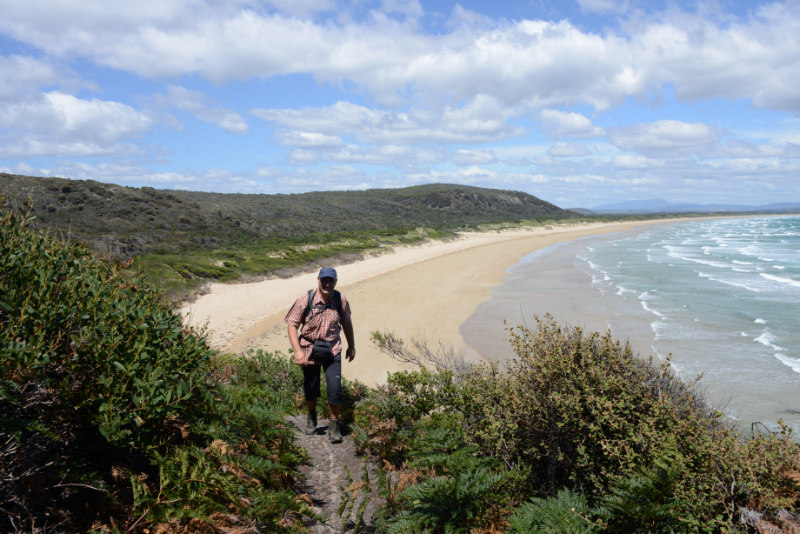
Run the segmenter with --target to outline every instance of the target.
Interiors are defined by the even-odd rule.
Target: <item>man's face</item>
[[[318,278],[319,286],[319,290],[322,295],[326,298],[332,293],[336,286],[337,280],[331,277],[325,277],[321,278]]]

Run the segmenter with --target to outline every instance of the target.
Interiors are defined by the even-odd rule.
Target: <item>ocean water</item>
[[[646,226],[633,231],[576,241],[529,255],[511,270],[503,286],[494,289],[492,301],[482,305],[461,331],[468,345],[482,354],[492,353],[498,342],[485,334],[501,319],[530,325],[531,315],[549,313],[562,322],[598,331],[609,329],[619,339],[630,340],[636,352],[662,360],[670,355],[674,370],[688,382],[697,378],[710,403],[746,429],[757,421],[774,430],[779,419],[800,431],[800,216],[781,216],[699,220]],[[494,358],[508,357],[508,351],[494,350]]]

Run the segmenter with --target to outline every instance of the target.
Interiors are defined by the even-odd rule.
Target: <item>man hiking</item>
[[[326,378],[329,417],[328,436],[332,443],[342,443],[342,436],[338,421],[342,399],[341,370],[342,364],[341,357],[342,345],[339,331],[343,329],[348,345],[346,355],[347,361],[353,361],[356,352],[349,304],[345,296],[335,290],[337,274],[334,268],[324,267],[319,271],[317,288],[299,296],[283,319],[287,324],[288,336],[295,355],[295,362],[302,367],[304,378],[304,394],[308,410],[305,433],[310,435],[316,432],[317,422],[317,400],[321,396],[320,387],[321,380],[320,369],[324,370]]]

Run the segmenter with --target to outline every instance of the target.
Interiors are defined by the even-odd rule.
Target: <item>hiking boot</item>
[[[328,427],[328,436],[331,443],[341,443],[343,440],[340,430],[339,425],[337,420],[330,420]]]
[[[304,429],[305,434],[310,435],[314,434],[316,432],[317,422],[317,416],[316,412],[308,412],[307,414],[306,423]]]

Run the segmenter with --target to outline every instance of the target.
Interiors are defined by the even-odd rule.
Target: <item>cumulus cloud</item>
[[[378,0],[339,2],[332,0],[185,0],[114,3],[103,0],[4,0],[0,33],[17,55],[0,56],[0,155],[19,158],[41,155],[129,157],[143,153],[140,138],[154,128],[154,118],[120,101],[120,86],[102,80],[122,74],[136,86],[165,85],[148,102],[178,120],[187,114],[236,134],[251,132],[241,110],[260,105],[251,115],[268,122],[257,126],[273,130],[257,139],[276,143],[257,164],[275,174],[234,177],[196,171],[206,185],[218,178],[227,187],[304,188],[417,183],[430,180],[532,188],[559,196],[566,182],[587,191],[599,182],[615,195],[625,187],[680,187],[674,176],[734,189],[740,184],[786,184],[796,180],[800,139],[795,124],[765,125],[760,132],[743,132],[746,127],[705,113],[700,122],[669,120],[673,101],[727,103],[799,113],[800,4],[794,1],[759,3],[736,15],[697,7],[693,13],[675,5],[660,13],[637,1],[578,0],[579,9],[588,15],[580,25],[558,17],[502,19],[455,6],[449,14],[426,13],[420,1]],[[258,87],[263,104],[215,100],[189,87],[197,78],[218,84],[220,94],[235,80],[237,89]],[[311,106],[291,109],[301,97],[271,100],[271,83],[283,90],[285,80],[301,80],[315,97]],[[86,79],[70,83],[96,91],[92,100],[66,86],[70,66],[88,66]],[[629,103],[649,105],[648,124],[631,124]],[[181,181],[181,175],[150,172],[151,179],[193,187],[202,182]],[[730,176],[731,183],[715,182],[723,172]],[[530,136],[512,147],[511,138]],[[173,147],[156,146],[160,156]],[[278,162],[294,165],[276,172]]]
[[[616,156],[611,160],[611,164],[615,167],[622,169],[645,169],[662,166],[663,162],[659,160],[642,156],[620,155],[621,156]]]
[[[480,151],[460,149],[453,154],[452,159],[453,162],[458,165],[486,165],[492,163],[496,160],[494,153],[486,150]]]
[[[588,155],[589,151],[588,147],[582,143],[565,143],[561,142],[551,146],[547,151],[550,156],[557,157],[576,157]]]
[[[0,56],[0,99],[9,99],[13,97],[22,97],[28,95],[32,91],[38,91],[40,86],[54,84],[62,78],[53,66],[48,63],[29,57],[17,55],[4,56]]]
[[[503,109],[493,100],[486,98],[478,98],[460,108],[450,108],[438,113],[417,109],[402,111],[369,108],[348,102],[341,101],[331,106],[320,108],[280,109],[252,109],[253,115],[268,121],[273,121],[287,129],[280,134],[282,140],[300,139],[309,134],[333,136],[349,135],[361,142],[381,144],[442,143],[474,143],[499,140],[523,133],[522,128],[509,126],[504,120],[510,113]]]
[[[533,164],[533,159],[526,157],[521,157],[513,156],[515,157],[510,157],[503,160],[503,163],[512,166],[517,167],[528,166]]]
[[[167,88],[167,93],[154,96],[153,100],[157,106],[168,110],[173,109],[185,111],[202,121],[215,124],[224,130],[233,133],[244,134],[249,133],[249,128],[246,122],[237,112],[227,109],[208,98],[201,92],[170,84]]]
[[[0,138],[0,157],[7,158],[27,158],[41,156],[75,157],[79,158],[103,156],[112,157],[144,156],[145,152],[135,145],[127,143],[109,145],[89,142],[75,141],[61,141],[50,139],[40,139],[33,137],[22,139],[16,139],[5,136]]]
[[[691,101],[717,97],[750,99],[758,107],[800,112],[800,96],[793,88],[794,80],[800,76],[800,65],[795,59],[800,51],[800,4],[793,2],[757,5],[747,18],[719,21],[702,13],[673,12],[669,15],[641,26],[631,37],[631,46],[639,51],[641,76],[653,84],[672,83],[679,98]]]
[[[309,132],[286,130],[281,130],[277,132],[277,136],[282,144],[298,147],[319,148],[327,148],[339,146],[343,145],[343,140],[339,136],[316,132]]]
[[[553,136],[579,138],[589,138],[602,136],[605,132],[602,128],[594,126],[589,118],[579,113],[563,111],[551,109],[546,109],[541,111],[539,115],[542,122],[542,130]]]
[[[671,83],[679,97],[693,100],[717,96],[752,99],[757,106],[800,111],[800,98],[794,89],[800,68],[794,59],[800,54],[800,9],[795,1],[758,6],[748,18],[721,21],[675,10],[639,17],[637,23],[597,32],[583,30],[564,20],[555,22],[542,20],[494,21],[465,28],[457,24],[449,33],[429,34],[419,25],[405,22],[423,15],[420,3],[389,0],[362,19],[344,13],[336,19],[315,19],[313,14],[333,10],[332,2],[274,0],[265,4],[273,9],[255,9],[251,1],[215,3],[198,0],[167,2],[149,0],[126,6],[95,1],[54,3],[43,0],[5,0],[0,32],[59,57],[80,56],[105,66],[152,78],[197,75],[218,83],[296,73],[312,73],[317,79],[331,82],[352,81],[382,102],[423,93],[457,101],[487,95],[507,106],[560,107],[583,103],[602,110],[619,103],[629,96],[643,97]],[[582,9],[595,12],[608,9],[606,0],[581,0]],[[464,12],[455,9],[453,16],[464,18]],[[356,11],[358,3],[342,8]],[[388,15],[405,17],[398,21]]]
[[[367,145],[347,144],[349,145],[326,149],[304,149],[298,148],[290,151],[288,162],[293,165],[308,165],[323,162],[393,166],[403,166],[441,163],[447,159],[445,151],[440,149],[430,148],[418,148],[405,145]]]
[[[787,158],[791,159],[800,158],[800,145],[791,142],[773,145],[761,144],[757,144],[741,140],[734,139],[729,141],[722,145],[713,153],[709,154],[710,157],[741,158],[758,157]]]
[[[2,151],[7,157],[19,157],[41,155],[61,155],[80,156],[118,154],[130,154],[134,149],[129,145],[118,145],[122,139],[139,136],[150,128],[151,120],[144,114],[124,104],[96,99],[86,100],[56,91],[15,101],[0,107],[0,128],[7,131],[8,142]]]
[[[652,123],[640,124],[610,129],[609,134],[609,139],[612,144],[620,149],[632,151],[647,155],[671,155],[694,154],[704,151],[718,142],[719,138],[718,133],[708,126],[701,123],[689,123],[673,120],[663,120]]]

